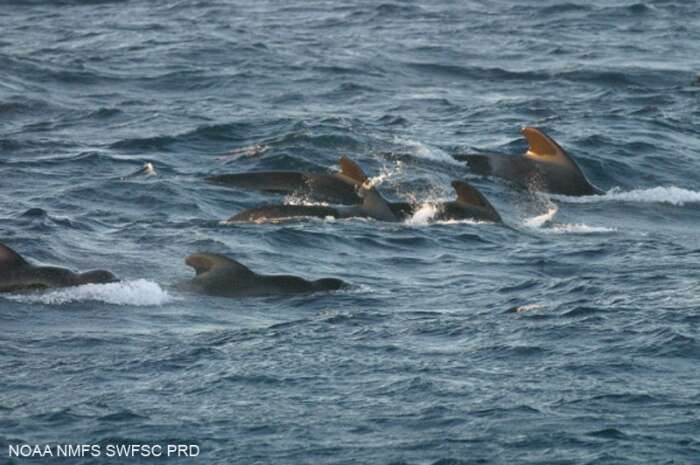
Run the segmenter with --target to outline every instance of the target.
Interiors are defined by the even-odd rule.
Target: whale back
[[[185,283],[185,287],[200,293],[228,297],[258,296],[278,294],[308,293],[317,291],[338,289],[345,285],[343,281],[333,278],[327,278],[315,281],[309,281],[300,277],[289,275],[263,275],[255,273],[244,265],[231,258],[218,254],[202,252],[190,255],[185,260],[187,265],[195,269],[197,276],[188,283]]]
[[[243,276],[251,276],[256,275],[249,268],[233,259],[220,254],[208,253],[195,253],[186,258],[186,264],[194,269],[197,277],[213,271],[226,270],[228,273]]]

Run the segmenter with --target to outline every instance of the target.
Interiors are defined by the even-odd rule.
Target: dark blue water
[[[665,0],[441,2],[301,1],[157,1],[5,2],[0,9],[0,149],[2,241],[34,260],[79,269],[106,267],[126,280],[122,283],[0,298],[0,464],[8,460],[8,444],[187,443],[202,448],[196,463],[223,464],[700,464],[700,267],[700,87],[693,85],[700,67],[700,10],[695,2]],[[403,225],[361,220],[309,220],[271,225],[222,225],[220,221],[245,208],[284,198],[204,184],[204,175],[260,169],[334,170],[342,153],[355,158],[393,199],[414,198],[421,202],[451,199],[450,180],[464,177],[484,192],[503,216],[506,226],[468,222],[430,224],[430,206]],[[519,154],[526,149],[518,129],[526,124],[543,128],[573,155],[605,196],[586,199],[536,195],[514,190],[501,181],[476,176],[449,155],[473,151]],[[193,275],[183,258],[198,249],[226,253],[259,272],[342,278],[353,285],[350,290],[312,296],[227,299],[184,294],[173,285]],[[218,157],[256,143],[268,147],[261,155]],[[159,175],[120,179],[150,161]],[[65,463],[138,463],[146,459],[109,460],[72,458]]]

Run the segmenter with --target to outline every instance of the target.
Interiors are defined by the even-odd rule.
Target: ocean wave
[[[550,78],[549,73],[537,71],[512,71],[497,67],[490,68],[461,66],[460,65],[436,63],[413,62],[406,65],[419,71],[426,72],[433,74],[466,78],[486,80],[517,80],[530,81],[545,80]]]
[[[61,305],[76,302],[95,301],[118,305],[147,306],[160,306],[175,299],[171,296],[156,283],[143,279],[103,284],[88,284],[74,287],[51,290],[44,293],[15,295],[6,295],[6,299],[24,303],[34,303],[50,305]]]
[[[394,136],[394,143],[395,143],[410,151],[413,156],[424,159],[428,159],[459,166],[463,166],[463,163],[455,159],[445,151],[438,148],[432,147],[419,141],[409,138],[401,136]]]
[[[573,233],[574,234],[584,234],[605,233],[616,232],[618,229],[602,226],[593,226],[581,223],[574,224],[559,224],[553,225],[549,228],[545,228],[544,231],[561,234]]]
[[[574,197],[555,195],[554,198],[563,202],[572,203],[624,202],[653,203],[664,203],[678,206],[682,206],[688,203],[700,203],[700,192],[686,189],[674,186],[663,187],[663,186],[646,189],[636,189],[629,191],[623,191],[618,188],[614,188],[603,195],[595,196],[590,196]]]
[[[552,221],[558,211],[558,206],[551,204],[546,212],[541,214],[524,220],[522,224],[528,228],[538,230],[544,232],[558,234],[583,234],[604,233],[615,232],[617,229],[603,226],[593,226],[581,223],[573,224],[554,224]]]

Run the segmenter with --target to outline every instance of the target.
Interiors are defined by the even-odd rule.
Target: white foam
[[[399,160],[392,166],[383,166],[380,172],[377,176],[371,177],[367,180],[368,187],[375,187],[390,179],[400,176],[403,169],[403,163]]]
[[[575,197],[561,196],[552,196],[564,202],[571,203],[623,202],[658,203],[665,203],[677,206],[681,206],[687,203],[700,203],[700,192],[681,188],[674,186],[665,187],[661,186],[655,188],[645,189],[636,189],[624,192],[618,188],[614,188],[603,195]]]
[[[438,206],[434,203],[427,202],[423,204],[415,211],[413,215],[405,220],[405,223],[409,225],[426,225],[430,223],[438,212],[439,210]]]
[[[530,228],[541,228],[545,224],[553,219],[556,214],[558,210],[558,206],[551,204],[546,212],[531,218],[523,220],[524,225]]]
[[[19,302],[53,305],[60,305],[74,302],[91,301],[96,301],[119,305],[148,306],[160,306],[174,299],[156,283],[143,279],[138,280],[103,284],[89,284],[73,287],[57,289],[41,293],[7,295],[5,298]]]
[[[589,234],[615,232],[616,228],[610,228],[602,226],[592,226],[580,223],[578,224],[553,224],[549,227],[544,227],[546,224],[551,222],[558,211],[558,206],[550,202],[547,212],[525,220],[522,222],[526,227],[547,233],[560,234]]]
[[[440,225],[471,224],[469,225],[489,224],[493,224],[492,222],[473,219],[457,219],[435,220],[436,215],[440,212],[439,202],[425,202],[415,211],[413,215],[405,220],[404,224],[411,226],[426,226],[439,224]]]
[[[545,231],[558,234],[565,234],[569,233],[578,234],[588,234],[603,233],[616,232],[617,228],[612,228],[601,226],[592,226],[584,224],[558,224],[542,230]]]
[[[122,180],[126,180],[137,177],[141,176],[146,177],[156,176],[157,173],[152,163],[149,162],[144,164],[142,168],[132,173],[122,177]]]
[[[157,175],[157,173],[152,163],[149,162],[144,165],[143,169],[146,176],[153,176]]]
[[[523,313],[540,309],[545,308],[545,304],[540,304],[534,303],[536,304],[528,304],[516,307],[515,309],[515,313]]]
[[[440,220],[431,222],[430,224],[437,225],[450,225],[463,224],[475,225],[492,224],[495,222],[472,219],[450,219],[448,220]]]
[[[216,159],[225,163],[244,157],[252,157],[261,155],[268,151],[269,146],[262,144],[256,144],[250,146],[231,150],[231,151],[223,155],[217,156]]]
[[[328,202],[318,201],[312,198],[305,194],[301,193],[293,193],[284,197],[283,204],[288,205],[318,206],[327,206],[331,205]]]

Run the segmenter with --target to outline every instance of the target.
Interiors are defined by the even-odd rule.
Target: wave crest
[[[88,284],[80,286],[50,290],[44,293],[13,295],[6,296],[7,299],[19,302],[53,305],[61,305],[75,302],[92,301],[97,301],[117,305],[150,306],[159,306],[174,299],[156,283],[143,279],[137,280],[103,284]]]
[[[682,206],[688,203],[700,203],[700,192],[672,186],[665,187],[660,186],[647,189],[636,189],[629,191],[623,191],[618,188],[613,188],[604,195],[594,196],[573,197],[563,196],[554,196],[559,200],[568,203],[586,203],[609,202],[628,202],[651,203],[665,203],[677,206]]]

